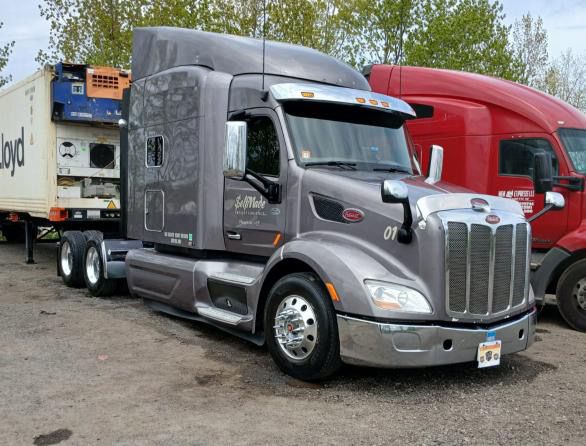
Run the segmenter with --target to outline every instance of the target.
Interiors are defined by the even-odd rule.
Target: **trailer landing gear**
[[[34,257],[34,241],[36,238],[36,227],[33,221],[27,220],[25,223],[25,233],[26,255],[26,264],[35,264]]]

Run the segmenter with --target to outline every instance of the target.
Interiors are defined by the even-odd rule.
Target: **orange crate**
[[[130,73],[119,69],[109,67],[89,66],[86,71],[87,96],[94,98],[105,98],[109,99],[122,100],[123,90],[130,86],[131,78]]]

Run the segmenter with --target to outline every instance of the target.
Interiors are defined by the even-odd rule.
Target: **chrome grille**
[[[444,220],[446,231],[446,280],[447,308],[450,315],[467,318],[487,317],[505,312],[523,303],[527,294],[528,280],[528,227],[527,223],[503,224],[497,226],[474,223],[457,222]]]

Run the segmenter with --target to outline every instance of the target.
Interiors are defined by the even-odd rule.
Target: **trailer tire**
[[[80,231],[66,231],[61,238],[59,246],[58,259],[58,264],[59,274],[64,282],[68,287],[79,288],[83,287],[85,284],[83,276],[83,262],[86,243],[86,239]]]
[[[113,295],[118,290],[119,280],[113,279],[106,279],[104,275],[104,266],[102,256],[100,252],[101,236],[97,238],[92,238],[87,242],[84,257],[83,273],[86,287],[92,296],[97,297],[105,297]]]
[[[556,293],[557,302],[560,313],[566,322],[574,329],[582,332],[586,332],[586,259],[582,259],[569,266],[562,274],[558,282]]]
[[[264,322],[266,343],[273,359],[282,371],[298,379],[309,381],[325,379],[335,373],[341,366],[338,331],[336,316],[332,302],[321,280],[315,274],[303,272],[290,274],[278,280],[269,293],[265,309]],[[298,337],[299,332],[302,340]]]

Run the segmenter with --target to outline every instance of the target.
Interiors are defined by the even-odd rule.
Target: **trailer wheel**
[[[266,342],[272,357],[281,370],[296,378],[304,380],[317,380],[325,378],[336,372],[341,365],[337,323],[334,308],[325,287],[318,277],[311,273],[295,273],[286,276],[279,280],[270,291],[265,308],[264,322]]]
[[[87,243],[85,252],[83,273],[86,286],[92,296],[97,297],[101,297],[110,296],[115,293],[118,287],[119,281],[114,279],[106,279],[104,276],[104,266],[102,257],[100,251],[100,246],[101,240],[97,238],[91,238]]]
[[[556,296],[560,313],[566,322],[574,329],[579,331],[586,332],[586,258],[573,264],[564,271],[559,280],[556,292]]]
[[[83,275],[83,263],[86,240],[82,233],[78,231],[66,231],[61,238],[58,256],[58,264],[59,274],[62,278],[63,282],[69,287],[80,288],[85,285]]]

